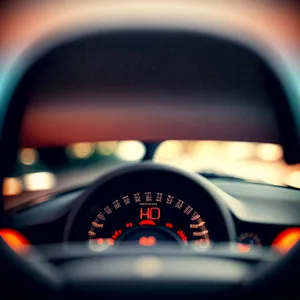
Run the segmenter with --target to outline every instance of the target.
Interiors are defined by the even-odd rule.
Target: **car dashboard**
[[[174,179],[159,175],[152,174],[148,175],[139,174],[133,178],[126,176],[125,181],[113,182],[102,195],[93,194],[80,211],[77,218],[70,224],[69,220],[77,201],[86,191],[89,187],[84,187],[58,194],[43,203],[37,204],[6,215],[8,227],[15,229],[23,234],[33,245],[60,244],[83,241],[93,250],[97,249],[103,251],[109,248],[119,246],[127,241],[137,243],[143,247],[151,247],[162,242],[173,242],[177,245],[197,251],[208,251],[220,242],[228,242],[220,216],[218,211],[211,201],[206,200],[207,195],[195,191],[192,186],[174,184]],[[249,253],[261,248],[275,250],[283,254],[288,248],[288,240],[292,235],[299,234],[300,206],[300,191],[292,188],[275,186],[260,183],[242,182],[225,179],[209,179],[210,183],[222,194],[225,206],[229,209],[234,225],[234,235],[232,240],[240,252]]]

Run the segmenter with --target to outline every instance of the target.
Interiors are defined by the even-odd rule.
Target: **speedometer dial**
[[[120,245],[125,241],[133,243],[142,247],[152,247],[163,242],[173,242],[187,247],[191,247],[196,250],[204,250],[208,248],[210,244],[210,239],[207,225],[201,216],[195,209],[182,200],[170,195],[159,192],[137,192],[133,194],[125,195],[118,199],[113,200],[110,204],[102,208],[91,222],[91,225],[87,233],[90,246],[95,250],[103,250],[117,244]]]
[[[100,251],[112,247],[121,247],[130,243],[145,248],[158,246],[165,242],[172,245],[184,248],[188,247],[198,251],[207,250],[212,243],[232,241],[235,237],[235,233],[233,221],[229,211],[222,201],[223,194],[218,191],[210,182],[203,178],[169,166],[145,163],[130,165],[124,165],[104,174],[79,196],[67,220],[64,235],[67,248],[70,242],[84,242],[92,248]]]

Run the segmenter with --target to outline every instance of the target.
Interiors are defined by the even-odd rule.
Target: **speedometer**
[[[201,251],[207,249],[210,244],[209,230],[205,221],[197,211],[183,200],[171,195],[160,192],[147,191],[145,192],[138,192],[122,196],[118,199],[113,200],[109,205],[104,206],[90,222],[90,227],[87,233],[90,247],[96,250],[103,250],[117,244],[120,245],[125,242],[130,242],[143,247],[152,247],[163,242],[172,242]]]
[[[233,241],[236,237],[232,218],[228,209],[223,203],[224,194],[220,193],[210,182],[200,176],[188,173],[182,170],[168,166],[146,163],[125,165],[104,174],[83,192],[78,197],[68,217],[64,234],[64,239],[68,248],[70,243],[82,242],[95,251],[102,251],[106,249],[122,247],[128,245],[142,247],[147,251],[157,246],[163,246],[164,242],[171,246],[203,251],[208,249],[215,243]]]

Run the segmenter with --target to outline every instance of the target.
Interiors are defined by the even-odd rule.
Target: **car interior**
[[[32,298],[54,299],[94,297],[98,299],[123,298],[181,298],[197,297],[207,299],[299,298],[300,252],[300,8],[296,1],[114,1],[63,2],[43,1],[8,1],[1,12],[0,47],[0,176],[2,187],[0,215],[0,251],[1,299]]]

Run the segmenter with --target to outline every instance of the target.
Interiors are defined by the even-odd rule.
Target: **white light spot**
[[[123,142],[119,142],[116,148],[115,153],[116,156],[123,160],[130,161],[136,161],[141,160],[144,156],[146,152],[145,146],[142,142],[136,141],[121,141]]]
[[[282,158],[283,156],[283,151],[281,146],[274,144],[261,144],[257,146],[256,154],[259,159],[265,161],[276,161]]]
[[[300,188],[300,171],[294,171],[292,172],[291,172],[289,176],[288,176],[286,180],[286,184],[288,184],[288,185],[296,188]]]
[[[250,158],[254,156],[255,150],[255,145],[254,143],[242,142],[228,142],[230,143],[225,144],[225,151],[227,152],[228,156],[237,160],[249,159]]]
[[[55,178],[53,174],[48,172],[36,172],[38,173],[34,173],[26,174],[24,177],[24,183],[26,190],[30,191],[34,191],[51,189],[55,184]]]
[[[170,141],[166,141],[160,144],[157,149],[154,156],[154,161],[160,162],[164,162],[166,160],[171,160],[180,157],[183,152],[183,145],[181,141],[169,140]]]

